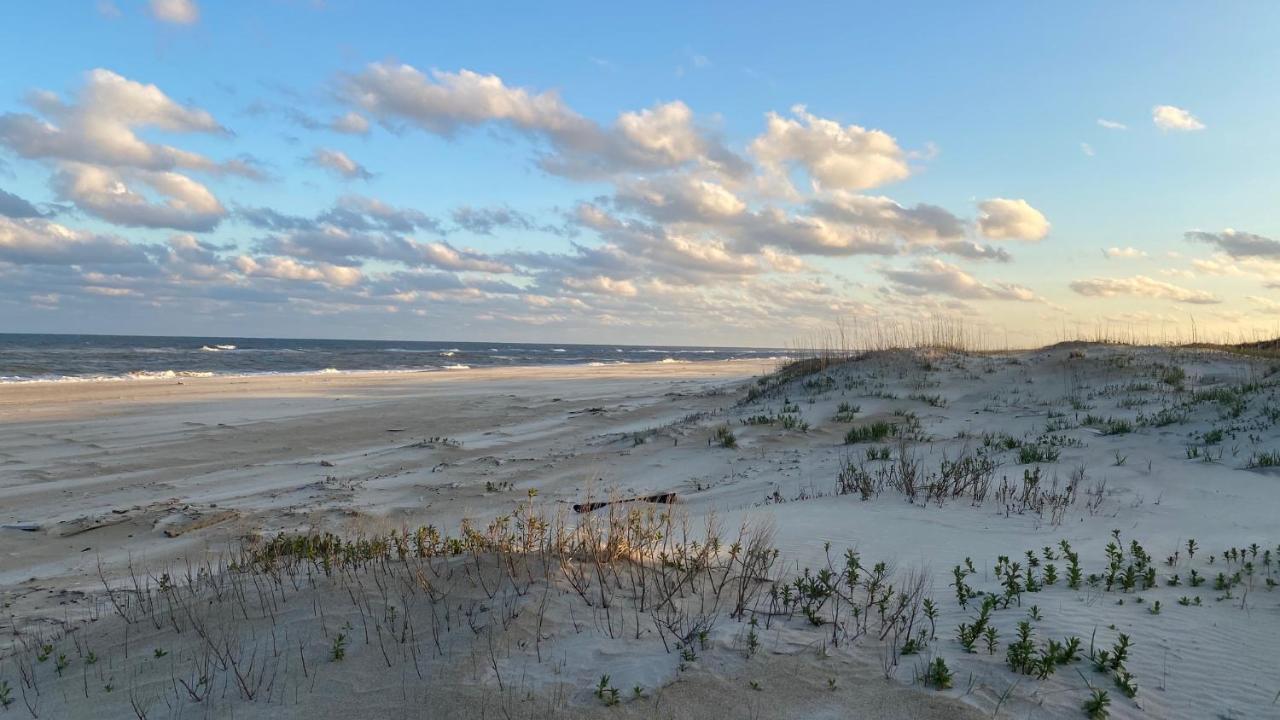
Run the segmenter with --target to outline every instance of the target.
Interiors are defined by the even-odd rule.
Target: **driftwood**
[[[165,535],[171,538],[228,521],[238,517],[239,513],[234,510],[214,510],[210,511],[184,511],[169,519],[158,524],[158,527],[162,527]]]
[[[34,522],[18,522],[16,523],[3,525],[2,529],[30,532],[36,532],[40,530],[42,526],[38,523]]]
[[[72,537],[87,532],[123,523],[134,518],[128,513],[117,513],[113,511],[110,515],[83,516],[58,523],[53,530],[53,534],[58,537]]]
[[[667,492],[647,496],[609,501],[604,501],[575,504],[572,509],[578,513],[584,513],[589,512],[606,507],[613,504],[617,504],[633,502],[648,502],[660,504],[671,504],[676,502],[678,495],[674,492]]]

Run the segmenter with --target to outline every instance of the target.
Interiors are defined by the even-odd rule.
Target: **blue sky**
[[[1278,6],[1269,3],[895,4],[665,4],[604,8],[597,4],[423,4],[311,1],[89,0],[15,5],[0,28],[0,331],[76,331],[778,345],[834,323],[921,323],[943,317],[1023,342],[1052,341],[1065,327],[1199,330],[1244,335],[1273,330],[1280,315],[1280,222],[1275,218],[1280,99],[1273,93]]]

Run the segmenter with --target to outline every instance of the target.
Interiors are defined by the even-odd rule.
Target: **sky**
[[[66,0],[8,6],[0,25],[0,331],[780,346],[829,329],[960,325],[1020,347],[1088,333],[1250,338],[1280,334],[1280,120],[1278,3],[1061,3],[407,3],[343,0]]]

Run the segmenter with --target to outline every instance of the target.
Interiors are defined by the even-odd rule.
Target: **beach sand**
[[[1280,551],[1280,477],[1249,459],[1280,448],[1270,364],[1217,352],[1089,346],[1012,354],[882,353],[782,384],[758,385],[754,379],[776,369],[772,362],[714,362],[46,384],[0,385],[0,526],[1,634],[54,638],[71,655],[66,676],[28,640],[0,656],[0,680],[27,693],[25,667],[41,681],[40,717],[136,717],[129,699],[146,699],[154,717],[355,716],[362,709],[379,717],[708,717],[1077,717],[1093,686],[1110,692],[1112,717],[1277,717],[1280,597],[1268,584],[1279,560],[1221,558],[1232,547]],[[741,618],[720,620],[691,661],[646,630],[642,639],[614,637],[613,621],[559,591],[537,615],[518,613],[446,652],[425,672],[370,639],[366,616],[350,587],[319,584],[283,592],[271,625],[237,620],[233,606],[209,610],[217,625],[262,643],[280,627],[297,647],[274,688],[249,702],[223,672],[220,690],[197,701],[172,678],[199,660],[190,635],[135,622],[131,637],[103,597],[103,586],[220,559],[247,538],[308,531],[370,536],[429,524],[455,534],[465,518],[480,527],[534,499],[543,512],[569,518],[574,502],[677,492],[677,510],[696,525],[714,517],[724,528],[767,523],[778,551],[776,579],[784,581],[854,548],[867,566],[882,559],[901,576],[915,573],[939,608],[925,652],[886,660],[883,644],[791,619],[760,631],[760,652],[744,653],[747,625]],[[972,559],[974,588],[999,594],[998,555],[1066,568],[1043,551],[1067,539],[1089,574],[1103,573],[1112,531],[1147,548],[1160,581],[1125,592],[1058,580],[998,611],[999,650],[966,654],[955,640],[957,624],[972,621],[978,609],[956,605],[952,568]],[[885,484],[864,498],[838,490],[842,469],[877,470],[897,462],[865,459],[869,446],[909,455],[936,478],[940,462],[985,453],[995,461],[987,497],[911,498]],[[1131,700],[1084,658],[1043,680],[1009,671],[1004,655],[1018,621],[1034,616],[1036,642],[1073,635],[1107,649],[1125,632],[1135,643],[1127,666],[1140,688]],[[1056,492],[1082,467],[1075,494],[1059,510],[1029,509],[1000,483],[1026,491],[1025,475],[1037,467]],[[844,443],[846,431],[880,421],[916,428],[912,442]],[[944,658],[955,675],[951,689],[929,690],[919,677],[934,657]],[[342,621],[353,639],[349,661],[323,660]],[[607,674],[624,701],[607,708],[590,690]],[[1022,447],[1056,448],[1056,458],[1027,461]],[[1243,576],[1226,591],[1212,587],[1219,571]],[[180,660],[136,659],[163,645]],[[736,447],[720,447],[715,430],[728,424]],[[1192,568],[1212,580],[1194,588],[1185,584]],[[808,428],[782,426],[779,415],[798,417]],[[466,600],[492,613],[493,596]],[[1184,550],[1190,538],[1202,549],[1192,561]],[[108,662],[84,663],[89,647]],[[744,404],[749,386],[762,395]]]

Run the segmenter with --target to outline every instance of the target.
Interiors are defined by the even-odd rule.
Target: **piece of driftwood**
[[[27,532],[36,532],[40,530],[42,526],[38,523],[34,522],[18,522],[16,523],[2,525],[3,529]]]
[[[208,512],[183,512],[176,517],[162,523],[164,535],[171,538],[178,537],[184,534],[215,525],[238,517],[239,513],[234,510],[217,510]]]
[[[667,492],[647,496],[609,501],[604,501],[575,504],[572,509],[578,513],[583,513],[590,512],[615,504],[634,502],[648,502],[660,504],[671,504],[676,502],[678,495],[674,492]]]
[[[109,515],[83,516],[58,523],[53,530],[53,534],[58,537],[72,537],[87,532],[123,523],[133,518],[127,513],[113,513]]]

